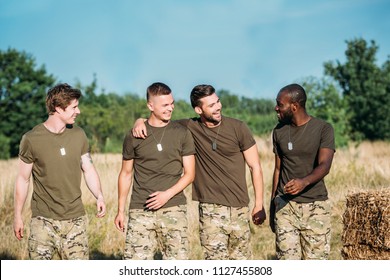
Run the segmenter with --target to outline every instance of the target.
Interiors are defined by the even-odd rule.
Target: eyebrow
[[[210,107],[211,107],[215,105],[216,103],[220,102],[220,100],[218,97],[217,101],[212,103],[207,106]]]

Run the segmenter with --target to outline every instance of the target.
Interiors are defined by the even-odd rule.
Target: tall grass
[[[332,222],[331,259],[341,259],[341,250],[342,218],[345,208],[346,195],[361,190],[378,190],[390,187],[390,143],[384,142],[364,142],[359,145],[351,144],[348,148],[337,150],[330,173],[326,178],[326,182],[332,207]],[[117,178],[121,165],[121,154],[94,154],[93,159],[100,176],[108,210],[106,216],[102,219],[97,219],[95,215],[96,211],[95,200],[83,182],[82,186],[83,199],[89,220],[89,227],[90,259],[121,259],[125,236],[114,227],[114,220],[117,209]],[[1,205],[0,212],[0,259],[28,259],[27,246],[27,240],[29,233],[29,221],[31,214],[29,209],[32,185],[30,183],[30,192],[24,211],[24,218],[26,229],[23,241],[18,241],[13,234],[13,191],[17,168],[17,158],[0,162],[0,201]],[[275,259],[274,235],[269,228],[267,219],[265,224],[258,226],[251,225],[253,254],[255,259]],[[272,149],[271,139],[259,138],[257,141],[263,170],[265,185],[265,204],[268,211],[274,160]],[[197,203],[188,199],[188,207],[190,254],[190,259],[201,259],[202,255],[199,241]],[[187,197],[191,198],[191,189],[189,186],[185,191]],[[253,192],[252,185],[248,184],[252,204]],[[247,177],[250,183],[250,176],[248,172]]]

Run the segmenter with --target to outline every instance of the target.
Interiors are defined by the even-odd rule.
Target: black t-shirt
[[[273,150],[276,155],[280,157],[281,161],[279,180],[277,188],[277,194],[295,202],[304,203],[316,201],[325,201],[328,197],[327,190],[323,179],[316,183],[309,185],[299,194],[294,196],[285,194],[283,188],[286,183],[292,179],[297,178],[302,178],[311,173],[318,164],[318,153],[320,148],[327,148],[335,150],[334,133],[332,126],[328,123],[322,120],[315,118],[311,118],[307,124],[298,127],[284,124],[279,124],[274,128],[273,135]]]

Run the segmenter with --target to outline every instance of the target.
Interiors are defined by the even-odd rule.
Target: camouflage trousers
[[[320,260],[328,259],[330,250],[330,228],[331,224],[330,205],[329,201],[317,201],[309,203],[297,203],[293,201],[287,201],[277,196],[275,199],[275,216],[276,254],[278,259],[315,259]]]
[[[54,254],[58,253],[61,259],[76,260],[89,260],[89,252],[87,232],[86,231],[87,217],[83,216],[68,220],[56,220],[39,216],[31,218],[30,231],[30,235],[28,241],[29,258],[32,260],[48,260],[52,259]]]
[[[199,204],[200,238],[205,260],[244,260],[252,258],[250,242],[249,211],[249,207],[229,207],[217,204],[201,203]]]
[[[124,259],[149,260],[154,260],[156,253],[161,253],[163,259],[175,260],[184,260],[188,259],[188,244],[187,231],[188,229],[186,204],[172,207],[158,209],[157,211],[149,211],[141,209],[130,209],[129,214],[128,227],[126,237],[124,255]]]

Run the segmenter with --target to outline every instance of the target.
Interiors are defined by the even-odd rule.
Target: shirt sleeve
[[[186,156],[195,154],[195,146],[192,134],[188,129],[185,129],[185,134],[183,143],[182,156]]]
[[[244,151],[250,148],[254,145],[256,144],[256,142],[249,128],[246,123],[242,122],[241,123],[239,127],[240,131],[240,150],[243,151]]]
[[[335,151],[335,145],[334,130],[331,124],[327,123],[325,123],[321,132],[321,139],[320,148],[327,148],[331,149]]]
[[[19,150],[19,158],[24,162],[28,164],[32,163],[34,162],[34,158],[32,152],[32,150],[30,142],[26,136],[27,135],[23,135],[22,139],[20,143]]]
[[[130,130],[125,137],[123,143],[122,156],[123,160],[130,160],[134,158],[133,138],[133,137]]]

